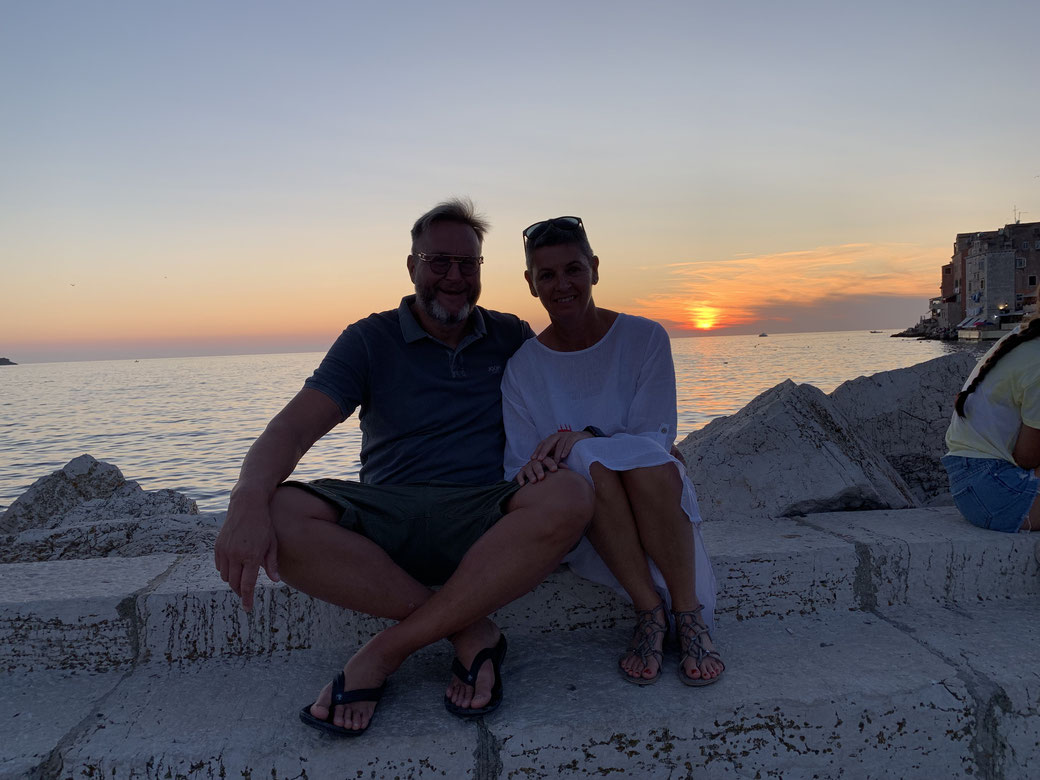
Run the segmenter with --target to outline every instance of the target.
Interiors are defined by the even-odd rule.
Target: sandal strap
[[[334,680],[332,686],[330,712],[331,718],[331,707],[356,702],[378,702],[381,698],[386,687],[386,682],[377,688],[357,689],[345,691],[345,676],[341,670]]]
[[[681,655],[679,660],[680,666],[689,658],[693,658],[695,665],[699,668],[704,660],[710,658],[717,661],[726,668],[719,652],[714,649],[709,650],[705,647],[703,637],[707,636],[709,640],[713,639],[701,615],[703,604],[694,609],[687,611],[671,611],[676,623],[676,630],[680,645]]]
[[[645,666],[651,658],[657,661],[659,667],[663,661],[663,653],[654,646],[657,636],[667,635],[668,625],[666,620],[665,607],[663,601],[650,610],[636,610],[637,621],[632,640],[626,652],[635,654]],[[657,619],[657,612],[661,613],[661,620]]]
[[[495,646],[481,649],[475,656],[468,670],[457,657],[453,658],[452,665],[452,673],[465,684],[471,686],[475,685],[479,673],[484,663],[491,660],[497,676],[497,667],[501,664],[501,660],[505,653],[504,633]]]

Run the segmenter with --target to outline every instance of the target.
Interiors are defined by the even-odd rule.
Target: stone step
[[[353,740],[334,739],[301,725],[297,714],[344,660],[346,652],[311,650],[183,664],[139,663],[123,672],[95,673],[48,671],[6,675],[0,705],[0,778],[132,778],[587,777],[618,773],[647,778],[785,777],[1026,778],[1040,759],[1040,602],[1033,598],[947,606],[929,604],[728,621],[719,642],[729,665],[724,677],[710,688],[685,688],[675,676],[676,651],[666,652],[664,676],[655,686],[635,687],[618,678],[615,659],[628,638],[627,626],[541,633],[513,630],[505,666],[505,702],[495,714],[468,724],[452,717],[441,706],[451,652],[446,643],[407,662],[395,675],[368,733]]]
[[[363,641],[387,623],[341,610],[261,577],[253,612],[246,614],[214,569],[210,553],[61,561],[0,566],[5,585],[0,601],[0,664],[6,670],[77,669],[100,671],[125,668],[135,660],[173,662],[352,646]],[[766,617],[784,618],[906,604],[967,604],[1040,594],[1033,540],[1028,534],[1000,534],[971,527],[951,508],[838,513],[763,520],[720,520],[704,524],[704,534],[719,585],[718,618],[721,626]],[[553,574],[533,592],[495,614],[503,628],[531,634],[627,626],[631,608],[612,591],[563,571]]]

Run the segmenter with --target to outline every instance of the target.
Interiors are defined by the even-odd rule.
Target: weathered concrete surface
[[[976,357],[965,353],[954,353],[908,367],[847,381],[830,393],[830,400],[848,421],[856,434],[884,456],[909,486],[918,502],[923,504],[948,491],[948,480],[939,458],[946,452],[944,438],[953,410],[954,396],[976,364]]]
[[[980,715],[975,730],[968,734],[982,777],[1035,777],[1040,760],[1040,603],[1034,599],[1013,601],[1001,606],[977,605],[963,609],[929,610],[901,607],[878,611],[886,621],[904,631],[935,655],[954,663],[970,697],[967,701]]]
[[[15,708],[5,702],[0,712],[20,711],[19,718],[6,719],[2,777],[26,776],[25,767],[41,756],[36,776],[65,778],[372,777],[585,777],[619,773],[640,777],[934,777],[1025,778],[1040,757],[1036,741],[1040,687],[1027,659],[1036,658],[1040,605],[1033,599],[952,609],[937,606],[736,621],[724,620],[719,638],[730,668],[719,684],[701,690],[683,687],[675,677],[675,650],[666,652],[664,679],[643,689],[622,682],[615,671],[615,658],[627,640],[627,628],[571,632],[566,636],[513,633],[505,668],[506,701],[497,713],[471,725],[451,718],[440,704],[450,656],[447,646],[408,662],[395,676],[368,734],[347,742],[326,737],[299,724],[296,712],[328,679],[343,655],[312,651],[250,659],[209,661],[190,665],[142,664],[113,688],[98,684],[98,699],[63,736],[35,733],[32,727],[53,710],[53,702],[21,695]]]
[[[788,380],[760,395],[736,414],[714,420],[699,431],[693,432],[677,445],[684,457],[696,490],[701,513],[707,519],[779,516],[852,509],[897,509],[917,505],[909,488],[884,457],[856,435],[847,420],[824,393],[809,384],[798,385]]]
[[[0,599],[0,638],[9,638],[0,657],[11,668],[106,668],[132,660],[173,662],[359,646],[388,622],[354,614],[313,599],[261,575],[253,611],[247,614],[214,568],[211,553],[0,566],[0,573],[14,584]],[[1040,594],[1033,543],[1029,536],[992,533],[970,526],[952,507],[914,510],[835,513],[803,517],[705,522],[704,534],[719,585],[718,615],[740,621],[769,616],[786,618],[901,604],[968,604]],[[610,590],[560,570],[520,600],[500,610],[494,617],[506,631],[558,636],[564,633],[629,625],[631,607]],[[91,667],[92,643],[81,641],[96,634],[105,650],[96,657],[110,666]]]
[[[102,671],[124,667],[133,662],[138,654],[138,620],[135,614],[137,596],[152,586],[174,564],[175,556],[159,555],[132,559],[103,559],[2,565],[0,569],[3,585],[0,589],[0,669],[27,671],[58,668]]]
[[[981,601],[1040,596],[1040,580],[1035,553],[1038,535],[997,533],[971,526],[954,508],[926,508],[901,512],[835,513],[808,516],[800,521],[802,525],[830,533],[847,540],[855,546],[860,562],[856,574],[857,601],[861,608],[916,603],[960,604],[969,605]]]
[[[63,742],[72,742],[87,723],[96,718],[96,711],[106,696],[126,675],[122,672],[96,673],[72,672],[34,672],[14,675],[5,673],[0,681],[3,685],[0,706],[0,778],[25,778],[48,759],[52,752]]]

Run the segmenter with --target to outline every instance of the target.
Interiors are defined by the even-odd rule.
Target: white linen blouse
[[[716,583],[699,528],[701,521],[694,490],[683,465],[669,454],[677,429],[675,377],[669,338],[662,327],[651,320],[621,313],[601,340],[589,348],[571,352],[554,351],[535,339],[528,339],[509,361],[502,383],[503,413],[507,441],[504,462],[504,479],[513,480],[542,439],[560,430],[579,431],[592,424],[607,435],[577,442],[566,460],[567,467],[592,481],[589,470],[595,461],[616,472],[674,462],[683,480],[681,507],[693,525],[695,550],[695,585],[708,629],[713,628]],[[627,594],[585,538],[564,560],[580,576],[612,587],[627,598]],[[655,584],[670,608],[670,598],[661,573],[651,559],[650,568]]]

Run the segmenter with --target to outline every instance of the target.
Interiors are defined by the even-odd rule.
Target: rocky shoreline
[[[650,690],[624,684],[616,674],[616,655],[631,635],[631,607],[610,590],[561,571],[493,616],[509,638],[504,704],[495,715],[467,724],[446,715],[441,704],[452,653],[446,642],[425,648],[396,673],[369,732],[347,745],[299,725],[296,713],[356,648],[388,623],[339,609],[260,576],[254,610],[247,615],[213,568],[212,547],[224,513],[200,514],[192,500],[171,491],[144,491],[113,466],[84,455],[35,483],[1,516],[3,596],[0,600],[1,723],[0,778],[430,777],[589,777],[616,773],[644,777],[1028,777],[1040,758],[1040,685],[1028,662],[1040,644],[1040,578],[1031,535],[990,533],[967,524],[949,503],[938,460],[952,396],[973,360],[961,354],[849,381],[828,395],[809,385],[781,384],[680,442],[701,499],[704,536],[719,585],[716,637],[728,662],[726,677],[710,688],[691,690],[676,679],[676,652],[667,648],[663,679]]]

